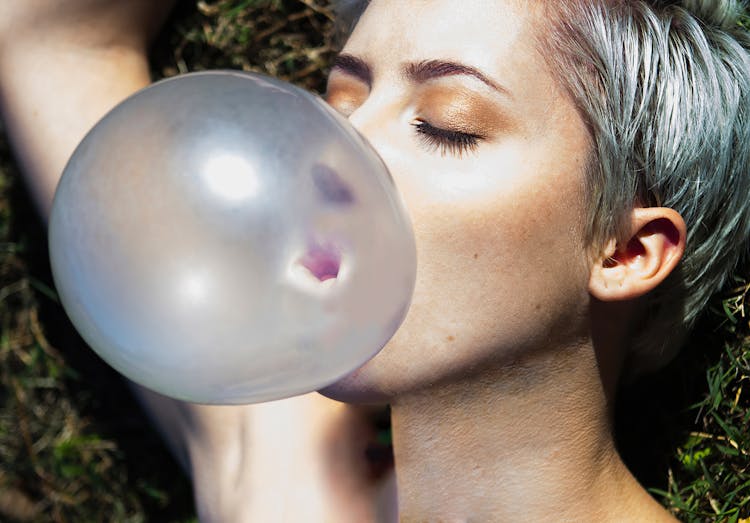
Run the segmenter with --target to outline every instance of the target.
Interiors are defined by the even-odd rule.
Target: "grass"
[[[639,479],[654,495],[683,522],[736,522],[750,517],[750,334],[747,280],[740,280],[729,292],[716,298],[696,330],[690,342],[667,368],[630,385],[623,391],[618,409],[617,427],[621,450],[626,461]]]
[[[164,32],[154,51],[154,76],[158,77],[198,70],[227,68],[266,73],[314,91],[324,91],[326,73],[329,63],[335,52],[333,14],[327,2],[319,0],[221,0],[213,3],[202,1],[193,4],[185,1],[180,5],[169,29]]]
[[[195,520],[189,485],[116,374],[88,351],[69,325],[51,289],[44,230],[32,212],[6,142],[0,137],[0,478],[0,521],[57,521],[187,522]],[[739,521],[750,516],[750,316],[747,278],[740,277],[726,294],[717,298],[684,351],[671,366],[626,388],[618,408],[617,426],[621,450],[630,467],[655,496],[683,521]],[[182,1],[154,48],[153,73],[155,78],[201,69],[232,68],[266,72],[320,92],[334,48],[332,16],[327,4],[321,0],[223,0],[211,2]]]
[[[667,491],[658,492],[673,511],[691,521],[725,521],[734,522],[750,517],[750,342],[747,305],[750,286],[746,281],[738,280],[738,286],[721,302],[724,321],[722,326],[725,332],[719,357],[705,372],[706,394],[690,408],[696,415],[697,427],[690,431],[676,451],[675,467],[670,471]]]

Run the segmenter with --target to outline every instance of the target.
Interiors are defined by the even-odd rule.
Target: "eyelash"
[[[422,142],[432,149],[439,151],[442,156],[449,154],[460,158],[466,153],[474,152],[478,146],[482,136],[474,134],[440,128],[436,127],[425,121],[416,121],[413,125]]]

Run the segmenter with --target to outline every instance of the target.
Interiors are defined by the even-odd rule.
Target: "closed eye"
[[[421,141],[428,147],[439,152],[443,156],[448,154],[461,158],[464,154],[474,152],[478,148],[479,142],[484,138],[480,135],[436,127],[422,119],[412,123]]]

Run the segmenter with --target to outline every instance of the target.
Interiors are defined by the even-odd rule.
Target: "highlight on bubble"
[[[278,399],[319,389],[358,368],[385,345],[405,316],[415,284],[416,254],[412,230],[398,193],[382,161],[356,130],[318,97],[286,83],[260,75],[235,72],[192,73],[157,83],[130,97],[104,117],[83,140],[68,163],[57,191],[50,220],[50,251],[54,280],[66,311],[81,335],[102,358],[130,379],[163,394],[192,402],[234,404]]]

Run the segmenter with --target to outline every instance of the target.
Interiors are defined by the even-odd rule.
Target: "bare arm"
[[[373,521],[379,488],[368,476],[363,459],[368,427],[362,412],[314,394],[263,405],[230,407],[199,406],[173,400],[133,385],[135,393],[193,480],[197,508],[203,521]],[[174,0],[3,0],[0,4],[0,111],[30,191],[43,218],[48,218],[54,192],[65,163],[80,140],[99,118],[124,98],[150,83],[147,55],[148,42],[164,21]]]

